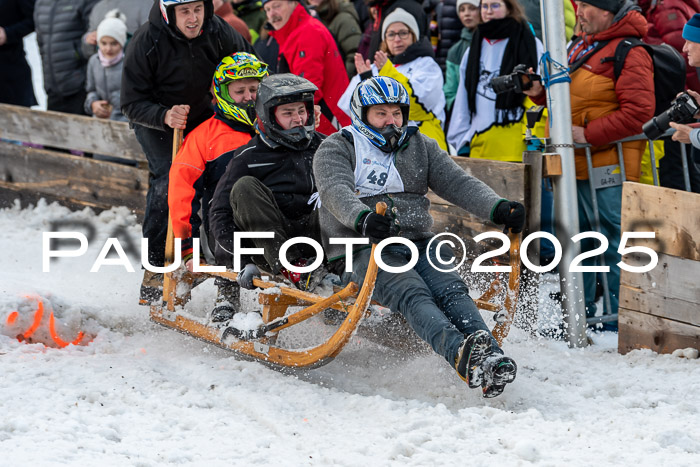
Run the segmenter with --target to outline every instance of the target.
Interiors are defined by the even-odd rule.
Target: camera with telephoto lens
[[[541,81],[541,77],[539,75],[532,73],[528,73],[528,66],[524,64],[518,64],[513,70],[511,74],[496,77],[491,80],[490,84],[495,93],[498,94],[504,93],[509,91],[513,91],[516,93],[521,93],[525,90],[529,90],[532,86],[534,81]]]
[[[658,138],[664,134],[670,127],[670,122],[681,123],[688,123],[694,121],[694,116],[700,109],[697,103],[693,97],[686,93],[683,93],[675,99],[667,110],[657,116],[654,117],[643,125],[642,129],[646,137],[653,140]]]

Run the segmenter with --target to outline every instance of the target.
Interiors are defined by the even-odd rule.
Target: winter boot
[[[139,304],[145,306],[149,306],[162,300],[163,290],[163,281],[164,277],[163,273],[156,273],[146,270],[145,269],[140,291]]]
[[[517,366],[514,360],[509,357],[501,355],[492,355],[483,362],[482,367],[483,374],[482,381],[482,393],[484,398],[492,398],[500,395],[503,391],[506,384],[512,383],[515,379],[517,371]]]
[[[226,322],[232,319],[235,314],[240,311],[241,307],[240,302],[240,286],[235,282],[224,279],[217,278],[218,292],[214,308],[211,313],[211,322],[218,323]]]
[[[467,383],[470,388],[476,388],[482,385],[482,372],[481,365],[487,357],[493,353],[492,346],[492,339],[488,332],[484,330],[478,330],[466,338],[463,343],[458,352],[455,363],[455,367],[460,377]]]

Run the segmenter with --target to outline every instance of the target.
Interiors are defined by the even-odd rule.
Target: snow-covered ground
[[[0,465],[349,465],[468,465],[472,466],[513,465],[581,466],[600,465],[700,466],[700,361],[641,351],[618,355],[615,334],[595,334],[592,347],[570,350],[564,342],[534,338],[515,328],[505,342],[505,351],[519,362],[518,379],[497,399],[485,400],[465,385],[442,359],[430,353],[404,353],[355,337],[335,361],[319,369],[286,376],[253,362],[240,361],[225,351],[150,323],[146,309],[136,305],[140,275],[137,258],[131,258],[137,272],[127,273],[123,267],[105,266],[97,273],[88,272],[108,236],[120,228],[135,239],[141,232],[132,215],[122,207],[96,215],[89,211],[71,212],[61,206],[41,204],[29,209],[12,208],[0,211],[3,241],[0,280]],[[85,256],[52,260],[50,273],[42,272],[42,232],[49,231],[53,220],[95,226],[96,233]],[[48,342],[47,314],[55,312],[58,337],[69,342],[84,330],[89,344],[60,348],[18,342],[14,336],[30,327],[39,299],[46,309],[43,323],[32,337]],[[192,301],[207,309],[213,296],[213,286],[205,283]],[[304,340],[330,331],[319,319],[294,339]],[[15,310],[18,317],[12,325],[6,322]]]

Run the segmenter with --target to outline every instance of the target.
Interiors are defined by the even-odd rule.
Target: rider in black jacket
[[[121,89],[122,111],[134,128],[136,136],[146,155],[149,167],[149,182],[143,226],[143,236],[149,240],[148,261],[154,266],[164,266],[168,218],[168,176],[172,159],[173,128],[183,129],[185,134],[213,115],[212,96],[210,92],[214,70],[224,57],[242,51],[254,53],[252,46],[236,31],[220,18],[214,15],[212,0],[160,0],[155,2],[147,22],[138,29],[126,50]],[[146,270],[141,288],[140,303],[146,305],[161,298],[162,276]]]
[[[275,232],[274,239],[256,239],[252,242],[257,247],[265,249],[264,258],[242,256],[240,268],[243,272],[238,277],[242,287],[252,288],[252,277],[260,274],[253,262],[274,273],[281,273],[296,285],[300,279],[281,265],[278,256],[279,248],[287,239],[297,236],[307,236],[320,240],[317,212],[312,197],[316,191],[312,170],[313,156],[323,137],[314,130],[313,94],[317,88],[309,81],[291,74],[280,74],[264,78],[259,88],[256,106],[258,135],[247,144],[236,150],[224,176],[220,180],[215,191],[210,210],[210,229],[215,239],[215,254],[217,264],[233,267],[233,235],[235,231]],[[287,253],[288,262],[295,264],[309,257],[297,246],[292,246]],[[291,106],[295,115],[292,120],[282,121],[278,109],[282,111]]]

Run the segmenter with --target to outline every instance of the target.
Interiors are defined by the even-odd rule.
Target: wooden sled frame
[[[367,315],[378,270],[374,257],[377,244],[373,244],[368,267],[362,288],[358,290],[357,284],[351,283],[329,297],[322,296],[254,278],[254,286],[264,289],[279,288],[279,292],[259,294],[259,301],[263,306],[262,315],[263,327],[247,334],[230,327],[219,328],[208,326],[177,312],[176,308],[185,302],[183,298],[177,295],[178,283],[192,283],[195,275],[188,273],[178,276],[178,272],[164,274],[163,303],[151,305],[150,318],[157,323],[234,352],[245,359],[255,360],[278,369],[313,368],[325,365],[334,359],[356,331],[361,320]],[[497,323],[492,332],[500,346],[507,335],[514,318],[518,298],[520,274],[520,235],[510,234],[510,260],[511,270],[503,309],[500,305],[490,302],[497,294],[502,286],[497,278],[479,299],[475,300],[477,307],[497,314]],[[313,348],[288,350],[276,346],[276,336],[279,331],[300,323],[329,308],[347,312],[347,316],[332,336],[325,342]],[[174,251],[174,238],[170,218],[166,246],[166,263],[171,263]],[[220,277],[235,281],[238,274],[232,271],[198,273],[198,277]],[[181,132],[176,130],[173,151],[173,158],[181,142]],[[305,306],[301,310],[285,316],[289,306]],[[378,203],[377,212],[383,214],[386,208],[385,203]]]

